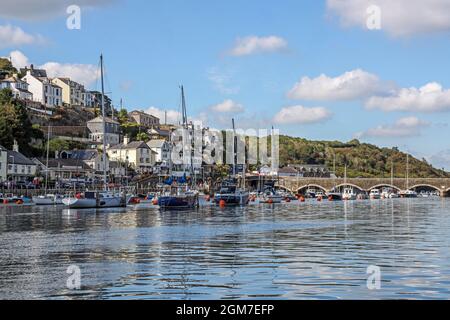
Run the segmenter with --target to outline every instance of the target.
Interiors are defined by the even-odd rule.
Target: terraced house
[[[52,83],[62,88],[62,100],[63,104],[67,105],[86,106],[86,91],[83,85],[74,81],[69,78],[64,78],[61,77],[52,79]]]
[[[151,173],[154,165],[155,165],[155,158],[157,153],[150,148],[145,142],[141,141],[136,141],[130,142],[128,138],[125,138],[123,143],[114,146],[108,149],[107,152],[108,156],[111,161],[117,161],[123,163],[132,167],[136,172],[141,173]]]

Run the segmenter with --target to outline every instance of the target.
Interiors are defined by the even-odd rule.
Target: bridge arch
[[[298,193],[302,190],[306,189],[311,188],[319,189],[325,192],[325,193],[329,191],[324,187],[320,185],[316,184],[307,184],[309,185],[305,185],[300,187],[296,189],[297,194]]]
[[[360,191],[365,191],[364,188],[361,187],[355,184],[349,183],[344,183],[340,184],[332,188],[334,189],[331,190],[335,190],[341,188],[348,187],[352,187],[359,190]]]
[[[280,189],[286,191],[290,193],[292,193],[292,190],[284,186],[276,184],[275,187],[276,189]]]
[[[409,188],[409,190],[412,190],[422,187],[433,189],[439,192],[441,192],[441,189],[438,187],[428,184],[419,184],[415,185]]]
[[[388,184],[380,184],[376,185],[368,189],[368,191],[370,191],[374,189],[376,189],[385,188],[385,187],[394,189],[398,191],[402,191],[401,188],[398,187],[394,185]]]

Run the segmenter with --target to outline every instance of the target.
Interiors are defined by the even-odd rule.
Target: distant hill
[[[336,157],[336,170],[337,176],[343,177],[344,173],[345,164],[347,164],[347,173],[349,178],[364,177],[370,178],[383,177],[390,177],[392,164],[394,164],[394,176],[400,178],[406,177],[406,170],[407,154],[398,150],[397,148],[382,148],[355,140],[345,143],[337,141],[311,141],[304,139],[285,136],[280,136],[280,161],[281,165],[296,164],[315,164],[328,166],[330,170],[333,170],[333,162]],[[424,160],[419,160],[410,155],[410,178],[427,178],[450,177],[450,173],[435,168]]]

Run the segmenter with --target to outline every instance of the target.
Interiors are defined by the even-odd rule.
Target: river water
[[[161,212],[153,206],[105,210],[71,210],[49,207],[0,207],[0,299],[450,299],[450,199],[435,198],[322,203],[312,202],[275,205],[254,205],[243,208],[218,208],[206,206],[191,212]],[[371,265],[380,269],[381,289],[369,290],[367,269]],[[81,288],[77,290],[68,289],[67,283],[72,274],[67,273],[69,266],[79,267]]]

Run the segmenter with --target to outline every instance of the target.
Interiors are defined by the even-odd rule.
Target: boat
[[[356,200],[357,198],[357,194],[355,193],[353,188],[345,188],[343,193],[342,196],[342,200]]]
[[[104,134],[103,143],[102,161],[103,163],[103,185],[104,190],[100,192],[86,192],[73,197],[64,198],[62,201],[64,205],[70,208],[75,208],[79,209],[88,208],[105,208],[126,207],[126,194],[118,195],[108,190],[108,184],[106,168],[106,140]],[[105,120],[106,116],[105,111],[104,77],[103,58],[103,54],[100,58],[101,92],[101,107],[103,128],[106,128],[106,124]]]
[[[65,198],[62,201],[64,205],[72,209],[100,208],[111,208],[124,207],[126,204],[126,200],[124,196],[118,196],[112,192],[106,191],[108,192],[85,192],[84,194],[80,194],[75,197],[71,197]]]
[[[417,198],[418,196],[417,192],[416,192],[412,190],[405,190],[400,193],[400,196],[403,198]]]
[[[335,192],[329,192],[331,193],[327,193],[328,200],[331,201],[341,201],[343,200],[342,195],[341,193]]]
[[[308,198],[316,198],[316,194],[317,194],[315,189],[308,188],[305,194],[305,196]]]
[[[62,199],[63,201],[63,197],[59,195],[51,194],[46,194],[48,195],[38,196],[33,196],[32,199],[33,203],[40,206],[43,205],[59,205],[63,204]]]
[[[324,198],[325,196],[324,192],[320,191],[318,191],[315,193],[315,197],[318,198]]]
[[[153,194],[146,194],[148,195],[143,194],[139,194],[135,196],[131,196],[127,198],[127,204],[131,205],[144,204],[152,204],[154,199],[155,199],[155,195]]]
[[[393,192],[389,194],[389,199],[396,199],[400,197],[397,193]]]
[[[369,196],[371,200],[376,200],[381,199],[381,194],[379,189],[373,189],[372,191],[371,189]]]
[[[227,179],[229,180],[224,180],[219,191],[215,195],[214,201],[217,205],[234,206],[246,206],[249,202],[249,193],[246,191],[237,187],[236,179]]]
[[[276,191],[274,187],[274,183],[270,184],[266,184],[260,200],[261,203],[263,203],[278,204],[282,202],[283,198],[282,194]]]
[[[158,204],[161,210],[180,210],[193,209],[199,207],[199,193],[195,190],[189,190],[187,186],[172,186],[171,189],[170,194],[162,195],[158,198]]]

